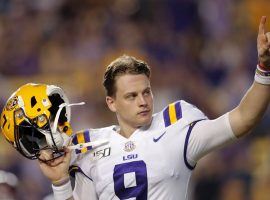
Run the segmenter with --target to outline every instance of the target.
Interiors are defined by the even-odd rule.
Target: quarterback
[[[260,22],[257,41],[258,63],[255,74],[254,82],[237,107],[216,119],[210,120],[196,107],[182,100],[171,103],[158,113],[153,114],[153,96],[150,83],[150,68],[146,63],[133,57],[125,55],[116,59],[108,66],[104,76],[103,84],[107,92],[106,101],[109,109],[116,114],[118,124],[98,129],[89,129],[73,134],[69,124],[70,116],[69,103],[61,88],[55,86],[27,84],[14,93],[8,101],[1,115],[1,125],[2,131],[9,142],[23,155],[31,159],[39,159],[40,167],[45,176],[51,180],[55,199],[96,200],[122,200],[126,199],[149,200],[187,200],[189,181],[197,162],[205,155],[214,150],[230,143],[247,134],[261,119],[268,106],[270,98],[270,33],[265,32],[266,17],[262,17]],[[71,175],[76,178],[72,188],[70,179]]]

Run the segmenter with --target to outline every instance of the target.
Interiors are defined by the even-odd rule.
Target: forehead
[[[135,75],[129,74],[118,76],[115,83],[116,89],[117,92],[121,93],[134,92],[146,89],[148,87],[150,87],[150,83],[149,79],[146,75],[142,74]]]

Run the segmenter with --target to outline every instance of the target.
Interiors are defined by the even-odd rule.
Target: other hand
[[[267,70],[270,70],[270,32],[266,32],[265,29],[266,20],[266,16],[262,16],[259,27],[258,35],[257,40],[257,45],[259,64],[262,66],[269,69]]]

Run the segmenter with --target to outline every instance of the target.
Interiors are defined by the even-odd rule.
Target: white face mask
[[[71,137],[66,134],[60,132],[58,128],[58,126],[60,115],[61,112],[64,107],[68,107],[76,105],[82,105],[86,104],[83,102],[79,102],[81,103],[72,103],[74,104],[63,103],[60,105],[56,114],[55,117],[51,123],[48,123],[48,127],[46,129],[44,128],[40,128],[32,126],[30,122],[26,117],[25,121],[29,123],[28,130],[30,134],[26,134],[24,138],[19,140],[20,148],[24,153],[26,155],[30,157],[35,157],[33,156],[39,155],[39,150],[45,150],[49,151],[54,152],[53,155],[59,156],[62,154],[60,153],[64,146],[68,146],[68,145],[70,141]],[[34,152],[30,151],[34,148],[36,148],[36,152]],[[30,145],[32,145],[30,148],[26,148]]]
[[[84,143],[79,144],[70,146],[68,146],[69,140],[71,138],[66,139],[62,137],[69,137],[64,134],[62,134],[59,132],[58,132],[57,128],[59,117],[61,112],[64,107],[68,107],[76,105],[84,105],[85,103],[86,102],[82,102],[78,103],[74,103],[70,104],[63,103],[59,106],[59,110],[57,111],[52,129],[52,133],[56,146],[62,148],[60,147],[66,146],[70,149],[75,149],[80,150],[86,147],[92,146],[90,147],[95,148],[97,147],[105,144],[108,143],[108,140],[102,139],[101,140]]]
[[[61,103],[63,104],[59,105],[59,108],[56,114],[52,129],[52,134],[56,133],[57,129],[57,127],[60,115],[61,112],[64,107],[69,107],[79,105],[84,105],[85,103],[86,102],[81,102],[79,103],[71,103],[73,104]]]
[[[51,147],[55,147],[55,145],[58,149],[62,149],[65,146],[72,150],[76,150],[74,149],[80,150],[86,147],[92,146],[90,147],[95,148],[108,143],[109,141],[105,139],[101,139],[101,140],[84,143],[79,144],[75,145],[69,145],[71,137],[58,131],[57,128],[58,123],[60,115],[61,112],[64,107],[69,107],[79,105],[84,105],[85,103],[86,102],[81,102],[79,103],[73,103],[71,104],[63,103],[60,105],[55,117],[54,121],[51,127],[51,134],[50,131],[39,129],[40,132],[46,137],[47,145]]]
[[[55,117],[54,122],[51,128],[52,134],[52,138],[51,135],[45,131],[41,132],[45,135],[48,145],[52,147],[54,145],[55,145],[59,148],[62,148],[63,146],[67,146],[69,142],[70,137],[64,134],[60,133],[57,129],[59,119],[60,115],[61,112],[64,107],[68,107],[80,105],[84,105],[85,103],[86,102],[82,102],[78,103],[70,103],[72,104],[63,103],[60,105]]]

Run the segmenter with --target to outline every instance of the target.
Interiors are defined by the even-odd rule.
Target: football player
[[[15,134],[16,148],[23,143],[21,152],[25,153],[24,148],[29,151],[28,144],[21,141],[28,135],[27,140],[30,140],[30,146],[37,141],[38,151],[28,152],[39,158],[41,170],[51,181],[55,199],[101,200],[116,199],[124,199],[151,200],[162,199],[180,200],[188,199],[188,188],[190,177],[199,159],[208,153],[220,147],[230,143],[247,134],[258,122],[262,117],[269,103],[270,97],[270,58],[269,54],[270,40],[270,34],[265,32],[266,17],[262,17],[259,27],[257,43],[259,63],[256,70],[254,82],[236,108],[214,120],[210,120],[198,109],[192,105],[182,100],[171,103],[161,111],[153,115],[153,96],[150,83],[150,68],[146,63],[133,57],[124,55],[118,58],[109,65],[104,76],[104,86],[107,92],[106,102],[110,110],[116,114],[118,124],[98,129],[85,130],[71,136],[71,143],[61,142],[59,146],[50,144],[39,145],[39,141],[29,131],[20,133],[20,129],[16,128],[19,133]],[[1,117],[1,126],[6,137],[10,135],[5,134],[6,118]],[[72,190],[70,176],[75,176],[75,185]],[[67,120],[62,120],[59,124],[59,135],[64,134],[60,125]],[[54,143],[54,131],[49,131],[51,138],[51,144]],[[51,155],[55,150],[59,154],[55,156]],[[49,145],[51,152],[46,152]],[[38,130],[44,128],[37,125]],[[4,111],[11,105],[6,105]],[[15,117],[17,109],[13,110]],[[17,124],[16,117],[13,123]],[[14,137],[10,136],[9,141]],[[41,99],[36,99],[40,103]]]

